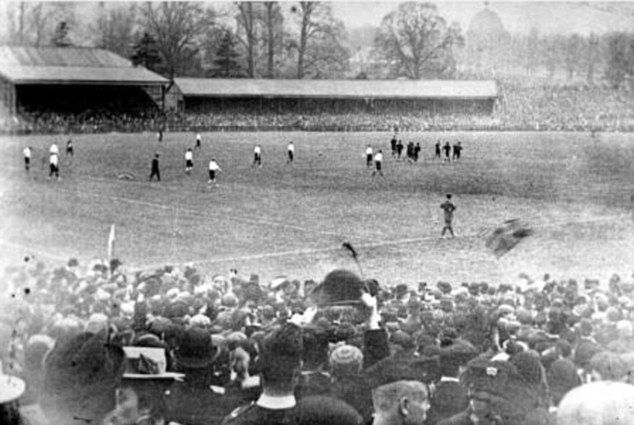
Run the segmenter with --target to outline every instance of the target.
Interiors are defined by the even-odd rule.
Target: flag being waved
[[[107,251],[108,261],[109,262],[113,259],[114,253],[116,236],[115,235],[115,224],[112,224],[111,227],[108,239]]]

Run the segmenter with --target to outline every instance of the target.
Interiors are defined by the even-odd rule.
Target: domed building
[[[466,45],[467,61],[477,72],[486,73],[492,72],[494,74],[499,68],[503,60],[502,55],[508,42],[510,37],[497,13],[489,9],[488,3],[485,3],[485,8],[476,14],[471,21],[466,34]]]

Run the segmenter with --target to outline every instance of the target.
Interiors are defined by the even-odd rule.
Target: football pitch
[[[116,224],[116,254],[130,270],[191,263],[211,275],[235,268],[242,274],[258,273],[264,281],[278,275],[319,280],[334,267],[357,269],[349,254],[340,247],[345,240],[357,249],[364,275],[388,284],[447,281],[457,284],[474,281],[513,282],[522,271],[537,279],[547,272],[559,278],[584,277],[608,278],[614,272],[630,277],[634,267],[634,229],[632,207],[634,188],[634,134],[600,134],[594,138],[585,133],[402,133],[403,142],[421,142],[422,158],[416,165],[390,156],[389,133],[257,133],[203,133],[202,150],[194,150],[194,169],[191,175],[184,174],[184,149],[194,147],[195,133],[167,133],[160,144],[153,133],[74,135],[75,157],[63,155],[68,136],[0,136],[0,149],[4,165],[0,170],[0,257],[3,264],[15,264],[28,254],[57,265],[74,256],[84,263],[94,258],[105,258],[110,225]],[[502,258],[496,258],[485,246],[486,237],[506,219],[520,218],[536,231]],[[464,148],[461,163],[444,164],[433,158],[435,140],[461,141]],[[456,239],[439,239],[443,213],[439,206],[448,192],[454,194]],[[383,149],[385,178],[371,176],[364,157],[366,144]],[[48,146],[56,140],[61,152],[61,181],[48,180]],[[222,168],[217,187],[207,185],[207,163],[213,156]],[[161,182],[148,182],[153,153],[160,153]],[[25,173],[21,151],[27,144],[33,147],[32,169]],[[262,144],[263,168],[251,168],[253,146]],[[297,156],[292,166],[286,163],[286,145],[293,140]],[[133,180],[120,179],[123,174],[133,175]]]

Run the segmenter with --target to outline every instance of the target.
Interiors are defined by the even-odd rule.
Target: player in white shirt
[[[372,176],[373,176],[378,173],[380,175],[384,177],[383,173],[382,172],[382,165],[383,157],[382,150],[380,150],[374,155],[375,171],[373,171]]]
[[[200,149],[201,149],[202,138],[200,133],[197,133],[196,138],[195,148]]]
[[[368,145],[365,152],[366,158],[366,167],[369,168],[372,166],[373,156],[373,150],[371,146],[369,145]]]
[[[252,165],[255,166],[257,166],[261,168],[262,164],[261,163],[261,155],[262,155],[261,151],[261,147],[259,144],[255,146],[254,151],[254,160]]]
[[[191,148],[188,148],[185,153],[185,162],[186,160],[185,170],[186,174],[190,174],[193,167],[193,152]]]
[[[292,163],[294,159],[294,154],[295,150],[293,142],[289,142],[287,149],[288,159],[287,163]]]
[[[216,158],[212,158],[209,163],[209,177],[208,184],[215,183],[213,184],[217,185],[216,178],[216,173],[218,172],[222,172],[222,170],[219,166],[215,159]]]
[[[25,170],[28,172],[30,168],[30,163],[31,157],[32,155],[30,146],[28,146],[24,148],[23,153],[25,166]]]
[[[56,143],[55,142],[50,146],[49,150],[49,154],[53,155],[51,154],[59,155],[59,149]]]
[[[49,159],[50,171],[49,176],[49,180],[54,174],[57,179],[61,178],[59,176],[59,158],[58,154],[54,153],[51,153]]]

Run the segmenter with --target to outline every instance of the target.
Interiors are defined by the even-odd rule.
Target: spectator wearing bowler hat
[[[229,381],[217,376],[214,368],[214,364],[221,354],[220,349],[212,344],[211,335],[205,330],[199,327],[191,327],[183,332],[179,337],[174,353],[175,367],[177,371],[185,374],[184,382],[176,382],[170,389],[169,394],[166,398],[167,412],[167,418],[171,421],[192,425],[218,423],[228,413],[239,404],[240,400],[225,397],[224,385]]]

